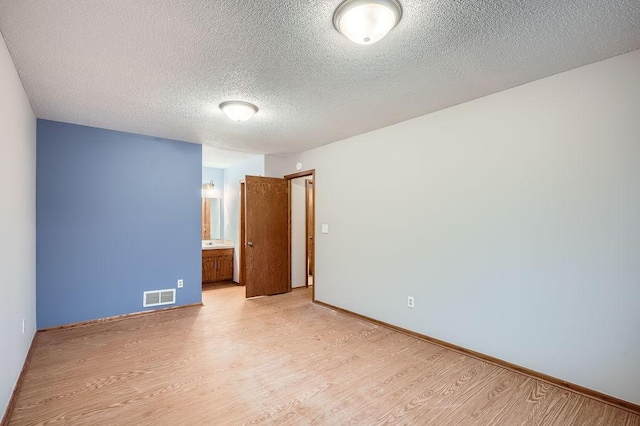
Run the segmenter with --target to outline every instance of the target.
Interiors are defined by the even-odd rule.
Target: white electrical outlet
[[[414,308],[415,306],[414,301],[414,297],[410,296],[408,296],[407,303],[408,308]]]
[[[179,288],[183,288],[184,284],[184,283],[183,279],[179,279],[177,282],[177,287]]]
[[[22,332],[24,335],[25,331],[25,326],[26,318],[23,317],[22,324]]]

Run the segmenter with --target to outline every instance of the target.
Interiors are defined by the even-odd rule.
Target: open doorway
[[[291,233],[291,282],[292,288],[307,287],[313,284],[314,262],[314,246],[313,242],[314,236],[313,188],[313,180],[308,175],[290,180],[291,184],[291,217],[290,221]]]
[[[305,216],[306,228],[305,232],[306,236],[306,244],[307,286],[313,285],[314,281],[315,257],[315,228],[314,183],[312,179],[306,179],[305,182]]]
[[[311,287],[312,300],[315,300],[315,285],[317,281],[315,267],[315,170],[309,170],[285,176],[289,183],[290,205],[290,264],[291,288]]]

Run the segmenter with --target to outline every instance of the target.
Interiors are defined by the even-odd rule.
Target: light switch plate
[[[328,234],[329,232],[329,225],[327,224],[322,224],[321,228],[321,232],[324,234]]]

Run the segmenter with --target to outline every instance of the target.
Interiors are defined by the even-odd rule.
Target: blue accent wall
[[[145,310],[142,305],[143,291],[175,288],[177,279],[184,279],[184,288],[178,289],[176,306],[201,302],[201,146],[194,144],[44,120],[37,120],[37,206],[36,213],[37,249],[37,319],[39,328],[44,328]]]

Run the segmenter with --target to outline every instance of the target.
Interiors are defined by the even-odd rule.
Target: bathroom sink
[[[214,249],[229,248],[233,248],[234,246],[235,245],[231,244],[220,242],[206,241],[202,243],[202,248],[203,250]]]

